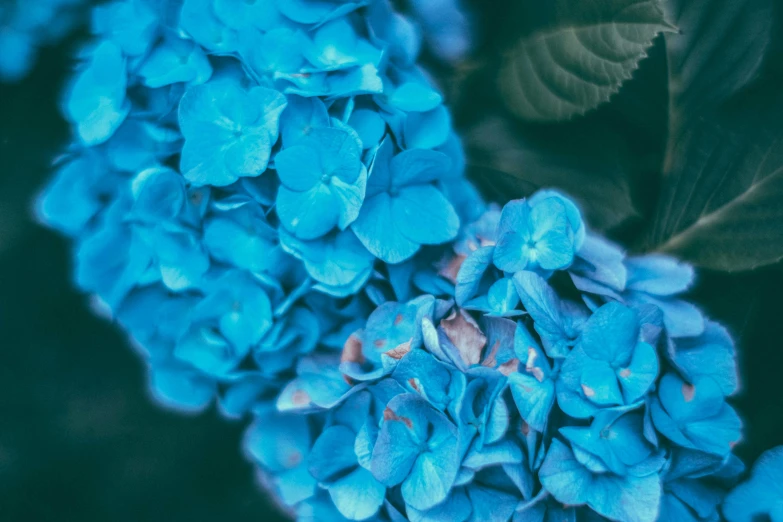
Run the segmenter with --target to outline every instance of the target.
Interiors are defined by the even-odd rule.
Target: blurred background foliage
[[[556,0],[547,4],[530,0],[467,1],[464,6],[474,19],[474,50],[464,59],[448,64],[428,50],[423,62],[447,95],[456,125],[465,141],[470,176],[489,199],[503,202],[547,185],[563,189],[579,200],[590,223],[633,251],[663,250],[684,257],[701,268],[692,297],[713,318],[726,324],[737,338],[743,390],[734,403],[745,420],[745,438],[736,452],[749,463],[767,448],[783,443],[783,390],[778,377],[783,366],[783,346],[778,321],[783,284],[783,52],[783,4],[769,0],[668,0],[663,4],[641,0]],[[58,95],[72,65],[71,55],[87,36],[84,29],[56,48],[45,49],[31,75],[17,84],[0,84],[0,336],[6,359],[0,367],[0,520],[284,520],[256,486],[251,468],[238,451],[243,425],[219,421],[214,412],[190,418],[161,410],[147,398],[141,364],[116,328],[91,315],[87,299],[72,288],[66,240],[32,223],[30,201],[47,177],[49,166],[66,142],[68,130],[57,109]],[[580,67],[591,54],[617,63],[600,77],[580,76]],[[618,31],[627,38],[605,40],[608,31]],[[604,49],[606,41],[619,42],[616,49]]]

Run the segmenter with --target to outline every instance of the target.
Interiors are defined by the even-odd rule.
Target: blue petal
[[[180,13],[179,19],[182,29],[192,37],[197,43],[211,51],[228,52],[236,50],[238,43],[238,34],[219,21],[212,13],[212,0],[184,0]]]
[[[121,48],[124,54],[131,56],[138,56],[144,54],[153,43],[158,31],[158,19],[156,14],[145,1],[132,1],[117,2],[96,6],[92,13],[91,25],[94,32],[113,42]]]
[[[100,201],[100,196],[104,191],[99,188],[102,181],[108,181],[114,178],[107,176],[106,167],[98,155],[88,154],[68,161],[59,167],[54,178],[39,197],[36,203],[38,218],[49,226],[55,228],[68,235],[76,235],[86,227],[88,223],[103,207]]]
[[[661,495],[661,488],[658,476],[654,474],[641,478],[624,478],[609,474],[593,475],[588,471],[574,458],[573,454],[567,446],[555,439],[539,472],[541,483],[558,501],[570,505],[586,504],[598,513],[613,520],[625,520],[637,522],[654,522],[657,516]]]
[[[305,97],[289,95],[286,109],[282,113],[280,124],[281,136],[284,149],[290,147],[303,137],[308,136],[313,129],[319,127],[328,127],[330,123],[329,115],[323,102],[317,97]],[[275,159],[276,165],[279,161],[279,154]]]
[[[585,237],[583,245],[577,253],[577,257],[569,270],[576,286],[583,291],[609,296],[619,300],[617,293],[626,289],[627,270],[624,264],[625,254],[619,246],[598,235],[590,234]],[[593,287],[587,288],[580,286],[580,282],[585,280],[592,283]],[[601,289],[596,291],[596,286]]]
[[[741,438],[741,422],[735,411],[724,402],[721,388],[711,378],[701,378],[692,385],[687,384],[678,377],[670,373],[662,377],[659,387],[659,401],[654,401],[651,406],[652,419],[657,430],[672,441],[681,446],[719,455],[726,455]]]
[[[749,480],[736,487],[726,498],[722,508],[723,514],[730,522],[750,522],[768,516],[772,522],[780,522],[783,518],[783,449],[783,445],[763,453],[754,466]]]
[[[548,491],[560,502],[570,505],[580,505],[588,502],[592,486],[592,478],[590,472],[577,461],[572,451],[563,443],[557,439],[553,439],[543,463],[539,471],[539,478],[543,487]]]
[[[530,213],[530,208],[526,200],[513,200],[506,204],[502,209],[497,231],[497,242],[494,255],[494,263],[501,270],[508,272],[517,272],[527,268],[530,260],[526,246],[531,237],[529,229]]]
[[[486,246],[471,252],[463,262],[457,275],[455,291],[455,298],[458,305],[462,306],[476,295],[478,291],[484,275],[492,262],[492,258],[494,253],[494,247]]]
[[[437,408],[443,410],[447,407],[451,399],[448,393],[449,385],[452,377],[446,366],[440,363],[426,351],[419,349],[414,349],[404,356],[395,368],[391,376],[412,392],[418,393]]]
[[[332,190],[336,198],[339,211],[338,225],[341,230],[345,229],[356,220],[360,211],[365,195],[367,176],[367,170],[362,165],[359,177],[352,182],[345,182],[336,176],[332,178],[331,185]]]
[[[581,387],[583,395],[590,401],[595,404],[601,406],[611,406],[623,404],[623,398],[614,369],[608,365],[602,364],[596,364],[582,372]]]
[[[386,125],[384,121],[375,110],[367,109],[358,109],[353,111],[348,121],[348,123],[358,134],[362,142],[363,149],[368,149],[377,145],[383,137],[386,131]]]
[[[399,109],[405,112],[426,112],[434,109],[442,103],[443,99],[441,95],[431,87],[423,83],[414,81],[404,83],[395,89],[389,99],[389,103]]]
[[[474,484],[468,487],[468,493],[473,506],[473,512],[470,519],[476,521],[499,522],[507,522],[514,512],[516,507],[520,500],[516,495],[490,487],[485,487]]]
[[[449,112],[442,104],[434,109],[426,112],[412,112],[408,114],[405,121],[404,132],[405,144],[407,149],[432,149],[441,145],[447,140],[451,129],[451,117]]]
[[[167,407],[187,412],[199,412],[206,408],[211,402],[216,390],[215,381],[189,368],[182,366],[170,365],[172,366],[158,366],[150,370],[150,386],[153,397]]]
[[[616,302],[609,302],[594,312],[587,322],[581,336],[581,344],[587,354],[593,358],[605,361],[615,366],[626,365],[628,364],[639,337],[639,329],[638,316],[635,311]]]
[[[367,197],[382,193],[388,192],[392,187],[392,175],[391,164],[394,157],[394,145],[392,139],[388,137],[382,141],[374,155],[370,166],[367,190]]]
[[[657,354],[654,348],[648,344],[644,343],[639,343],[636,347],[629,365],[625,368],[620,369],[617,374],[626,404],[630,404],[643,397],[654,383],[658,375],[659,366]]]
[[[321,165],[321,156],[319,148],[302,140],[299,144],[281,150],[275,157],[275,167],[282,185],[293,191],[303,192],[311,189],[321,181],[322,172]]]
[[[369,279],[374,261],[372,254],[367,251],[351,230],[334,233],[319,239],[307,242],[299,241],[285,234],[281,234],[281,241],[284,248],[304,261],[308,274],[321,283],[332,286],[340,286],[354,284],[361,286]]]
[[[438,505],[428,510],[422,511],[417,510],[409,506],[407,512],[410,522],[464,522],[468,520],[472,511],[471,503],[464,489],[462,488],[457,488],[449,495],[447,499]]]
[[[424,427],[418,425],[423,419],[412,416],[407,410],[412,409],[414,414],[417,406],[410,407],[400,412],[399,406],[405,407],[404,401],[411,401],[405,397],[419,397],[415,395],[402,395],[399,399],[395,398],[388,404],[387,409],[390,413],[384,413],[384,418],[389,417],[383,422],[372,451],[371,469],[373,476],[382,483],[390,487],[400,484],[409,476],[419,456],[420,450],[418,446],[421,441],[426,440],[425,434],[419,433]]]
[[[542,382],[533,376],[526,373],[514,373],[509,376],[509,385],[516,405],[522,417],[533,430],[540,432],[545,430],[551,409],[555,399],[555,386],[553,380],[547,379]]]
[[[534,321],[535,328],[541,337],[547,353],[550,357],[565,357],[568,353],[571,342],[565,328],[565,322],[561,308],[560,302],[554,291],[543,278],[532,272],[523,271],[517,273],[513,279],[523,305]]]
[[[358,463],[353,444],[356,434],[347,427],[338,425],[326,428],[316,440],[308,457],[308,469],[311,475],[322,483],[327,483],[339,481],[344,473],[356,467]]]
[[[271,269],[277,264],[281,263],[283,254],[276,244],[277,233],[265,220],[262,209],[254,204],[249,204],[238,209],[216,214],[205,222],[203,240],[204,244],[214,258],[220,261],[232,264],[237,267],[259,273]]]
[[[267,470],[274,473],[295,469],[303,463],[308,454],[311,442],[311,434],[307,417],[295,415],[284,415],[272,413],[263,419],[257,418],[245,434],[243,442],[244,451]]]
[[[418,185],[406,187],[401,189],[398,197],[393,197],[391,201],[391,208],[392,218],[396,226],[407,239],[418,244],[440,244],[454,239],[459,231],[459,218],[451,205],[441,192],[432,185]]]
[[[127,80],[126,63],[121,51],[117,46],[105,40],[94,48],[87,57],[88,61],[78,72],[65,100],[65,112],[69,120],[74,123],[80,140],[84,145],[93,146],[104,142],[109,139],[123,122],[130,110],[130,106],[125,97]]]
[[[271,393],[277,391],[264,375],[259,372],[249,372],[232,381],[228,388],[221,396],[218,405],[222,414],[228,418],[239,419],[260,402],[268,398]]]
[[[440,179],[448,174],[451,163],[450,158],[441,152],[428,150],[412,149],[401,152],[391,159],[390,166],[393,186],[399,188],[411,185],[425,184]]]
[[[574,256],[573,233],[570,229],[563,204],[555,198],[548,198],[532,207],[530,214],[530,225],[532,229],[531,239],[535,245],[534,250],[536,254],[535,260],[544,270],[553,270],[562,269],[570,265]]]
[[[644,256],[628,258],[625,262],[629,273],[627,286],[628,290],[640,291],[659,296],[668,296],[684,292],[690,287],[694,279],[694,271],[692,267],[673,258],[662,254],[648,254]]]
[[[626,294],[625,299],[627,303],[650,303],[661,309],[663,313],[664,322],[666,329],[670,336],[675,337],[691,337],[700,335],[704,331],[705,325],[705,321],[704,317],[698,308],[692,304],[683,300],[663,298],[661,299],[645,294]]]
[[[403,262],[415,254],[420,249],[420,244],[409,239],[397,228],[392,211],[392,198],[386,193],[382,193],[365,200],[358,217],[352,225],[352,229],[365,247],[375,256],[385,262],[393,264]]]
[[[459,466],[456,432],[448,446],[442,445],[435,452],[430,452],[420,455],[413,467],[408,478],[402,484],[401,493],[406,503],[415,509],[424,510],[431,508],[445,500],[455,480]]]
[[[169,39],[158,45],[146,59],[139,69],[138,73],[143,80],[145,86],[152,88],[158,88],[180,82],[199,84],[206,82],[212,74],[212,68],[206,56],[201,48],[193,43],[179,39]]]
[[[343,516],[351,520],[364,520],[376,514],[384,502],[386,490],[385,486],[376,480],[370,472],[362,467],[359,467],[352,472],[327,487],[332,500],[337,508]]]
[[[255,87],[245,91],[232,82],[226,80],[214,81],[193,87],[187,90],[180,103],[178,116],[181,130],[185,138],[181,160],[181,169],[185,177],[193,184],[223,186],[233,183],[240,177],[259,175],[266,169],[272,146],[277,139],[279,118],[286,105],[285,97],[277,91],[263,87]]]
[[[277,27],[269,31],[262,33],[254,31],[243,35],[243,39],[241,43],[240,54],[245,60],[245,64],[253,72],[261,77],[272,76],[298,75],[304,78],[304,74],[299,72],[304,64],[303,54],[307,44],[307,39],[300,30],[295,30],[285,27]]]
[[[705,331],[701,336],[690,338],[680,338],[673,340],[674,352],[674,362],[686,378],[693,381],[702,376],[709,376],[718,383],[726,397],[738,391],[738,384],[737,365],[735,359],[735,353],[733,341],[725,328],[716,323],[707,321]]]
[[[306,192],[294,192],[283,186],[279,189],[276,202],[276,208],[282,224],[297,237],[304,240],[316,239],[324,235],[336,226],[340,217],[336,197],[328,185],[319,182]]]
[[[536,191],[528,200],[531,207],[536,206],[545,201],[552,199],[557,201],[564,206],[569,223],[574,236],[574,245],[576,250],[581,249],[586,233],[586,228],[582,219],[580,210],[572,200],[556,190],[548,189]]]
[[[285,19],[278,13],[271,0],[258,1],[234,0],[213,0],[213,9],[216,17],[229,27],[236,30],[252,28],[253,27],[266,31],[271,29],[284,22]]]

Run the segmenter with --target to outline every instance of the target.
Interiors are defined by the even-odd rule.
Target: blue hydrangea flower
[[[445,243],[457,234],[461,217],[479,214],[484,205],[463,177],[464,157],[443,104],[443,97],[415,66],[421,35],[385,0],[363,2],[196,0],[157,3],[146,0],[115,0],[94,8],[91,19],[93,39],[85,48],[62,107],[74,130],[75,141],[54,182],[42,195],[36,210],[41,220],[73,237],[76,244],[76,282],[94,295],[93,302],[104,316],[125,316],[124,327],[149,364],[154,398],[189,411],[204,408],[216,398],[223,413],[234,418],[254,409],[254,400],[301,410],[302,404],[333,405],[345,389],[314,377],[308,362],[332,356],[371,311],[370,303],[379,304],[401,292],[414,295],[422,288],[444,297],[454,293],[440,269],[440,249],[420,247]],[[368,228],[378,207],[380,184],[398,200],[394,212],[404,220],[405,245],[381,235],[368,242]],[[164,333],[154,326],[155,312],[173,314],[177,309],[177,328]],[[201,399],[191,403],[184,394],[197,383]],[[314,400],[294,401],[295,392],[307,389]],[[392,269],[384,263],[406,259],[407,265]],[[500,316],[512,305],[492,302]],[[288,387],[283,379],[295,375],[298,388]],[[383,185],[383,170],[396,179]],[[288,399],[273,396],[285,387]],[[314,388],[324,383],[323,396]]]
[[[662,310],[667,329],[673,337],[688,337],[700,335],[704,329],[704,318],[700,311],[693,305],[674,296],[684,292],[690,288],[694,279],[694,271],[691,267],[668,256],[652,254],[639,258],[628,258],[625,263],[628,269],[628,279],[624,299],[631,304],[640,303],[652,303]]]
[[[357,138],[347,131],[337,128],[315,128],[293,146],[284,149],[276,156],[275,165],[282,186],[278,192],[276,206],[277,212],[284,226],[296,236],[305,240],[318,238],[337,226],[342,230],[346,229],[357,217],[363,201],[367,181],[367,172],[361,161],[361,145]]]
[[[401,484],[401,493],[406,504],[420,511],[434,507],[445,499],[457,476],[460,462],[456,428],[443,414],[435,409],[417,394],[401,394],[390,401],[384,411],[384,419],[373,447],[370,468],[376,478],[388,487]]]
[[[123,122],[130,111],[130,104],[126,98],[127,81],[126,60],[120,48],[109,41],[104,41],[85,52],[82,63],[67,94],[65,102],[65,114],[74,125],[79,140],[86,146],[93,146],[107,141]]]
[[[689,522],[707,519],[719,519],[720,505],[728,491],[735,485],[745,468],[741,461],[732,454],[725,458],[696,451],[677,448],[672,452],[665,470],[662,501],[659,520],[663,522],[684,520]]]
[[[272,324],[271,304],[268,296],[262,287],[240,272],[226,272],[217,280],[210,284],[207,295],[191,312],[191,326],[179,341],[174,353],[175,357],[189,363],[208,374],[217,376],[233,370],[254,345],[259,343]]]
[[[425,38],[434,54],[443,60],[454,63],[464,59],[472,49],[474,36],[471,19],[464,6],[465,2],[458,0],[408,0],[415,17],[422,27]]]
[[[120,47],[125,55],[133,57],[141,56],[149,50],[158,35],[160,22],[153,6],[146,0],[123,0],[97,6],[92,12],[92,29],[96,34]]]
[[[352,228],[367,249],[381,260],[390,263],[399,263],[413,256],[423,245],[443,243],[454,238],[459,230],[459,219],[452,205],[433,183],[443,176],[449,168],[449,159],[444,154],[429,150],[411,149],[394,156],[392,142],[387,140],[380,147],[373,162],[367,186],[366,200]]]
[[[29,0],[16,2],[7,2],[0,6],[0,65],[0,82],[13,82],[21,79],[33,68],[39,47],[53,44],[62,38],[83,19],[83,0]]]
[[[318,487],[325,491],[288,505],[300,514],[384,520],[472,520],[514,521],[589,520],[647,521],[716,519],[725,496],[743,470],[730,448],[740,439],[741,424],[727,400],[738,388],[733,342],[723,327],[706,320],[702,334],[676,337],[668,333],[664,310],[650,302],[627,299],[630,266],[612,244],[584,231],[586,249],[574,253],[574,262],[562,268],[571,278],[548,272],[518,270],[512,276],[494,266],[492,258],[499,214],[492,210],[478,225],[468,228],[444,259],[457,266],[456,286],[478,251],[484,254],[482,272],[464,309],[430,295],[420,295],[407,302],[385,301],[386,296],[419,288],[402,285],[396,278],[411,279],[413,263],[393,265],[377,277],[372,295],[378,304],[363,327],[347,338],[341,355],[304,360],[276,403],[278,410],[307,415],[328,426],[319,453],[341,454],[339,467],[346,473],[320,473],[328,459],[319,459]],[[353,480],[339,481],[356,473],[366,476],[368,488],[359,488]],[[331,489],[351,490],[353,503]]]
[[[168,38],[155,47],[139,69],[139,73],[145,85],[151,88],[158,88],[177,83],[200,84],[205,83],[211,76],[212,68],[202,48],[194,43],[175,38]]]
[[[354,294],[363,286],[370,277],[375,259],[361,244],[351,230],[345,230],[311,241],[300,241],[288,235],[281,231],[282,245],[284,249],[304,262],[304,266],[308,274],[317,282],[316,287],[326,293],[338,297],[343,297]]]
[[[638,474],[620,475],[614,473],[592,454],[576,446],[570,447],[558,439],[554,439],[539,473],[542,486],[561,502],[568,505],[586,505],[600,515],[612,520],[621,520],[631,522],[654,522],[657,517],[661,494],[660,480],[657,472],[661,464],[654,459],[643,460],[637,463],[641,470]]]
[[[508,272],[517,272],[523,270],[561,270],[570,266],[584,239],[584,226],[579,212],[574,204],[555,192],[540,192],[528,200],[512,201],[504,207],[498,226],[498,237],[493,256],[494,264],[501,270]]]
[[[693,383],[688,383],[670,372],[661,379],[656,399],[651,403],[651,412],[653,423],[658,431],[681,447],[692,449],[723,456],[728,454],[741,437],[741,422],[737,414],[725,401],[724,395],[720,387],[713,379],[706,377],[696,378]]]
[[[353,395],[335,410],[331,420],[328,425],[315,441],[308,462],[310,474],[322,485],[326,488],[338,511],[345,517],[352,520],[363,520],[375,514],[383,504],[385,497],[385,487],[369,470],[362,466],[355,450],[358,436],[370,414],[372,395],[368,392],[364,391]]]
[[[179,106],[179,123],[185,142],[182,152],[181,167],[184,178],[198,186],[203,185],[226,186],[243,177],[261,175],[269,162],[272,147],[278,136],[279,117],[285,107],[285,97],[277,91],[263,87],[254,87],[246,91],[232,81],[224,80],[193,87],[187,90]]]
[[[740,439],[741,423],[729,402],[738,387],[733,341],[725,331],[679,297],[693,281],[692,268],[658,255],[628,258],[620,248],[586,229],[576,204],[560,193],[545,190],[500,209],[486,206],[462,175],[465,161],[441,95],[414,65],[420,42],[414,23],[395,13],[387,0],[188,0],[157,5],[144,0],[114,0],[93,12],[93,40],[85,49],[62,108],[74,128],[74,144],[55,181],[38,202],[39,217],[74,239],[76,281],[100,313],[117,319],[149,367],[151,393],[160,403],[193,413],[215,402],[226,417],[256,416],[243,445],[258,466],[262,482],[299,520],[460,521],[595,520],[715,519],[723,498],[742,470],[730,449]]]
[[[654,347],[640,340],[640,327],[638,315],[632,310],[616,302],[607,304],[596,310],[586,323],[581,333],[579,342],[564,360],[557,383],[558,405],[568,414],[576,418],[585,418],[593,415],[603,408],[630,405],[643,398],[658,376],[659,366],[657,355]]]
[[[731,522],[746,522],[766,518],[774,522],[783,521],[783,482],[780,477],[783,472],[783,447],[778,447],[764,453],[754,465],[752,469],[750,478],[735,488],[724,501],[722,508],[723,515]]]

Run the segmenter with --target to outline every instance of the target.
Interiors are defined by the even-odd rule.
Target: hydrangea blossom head
[[[668,330],[665,310],[634,295],[650,288],[627,288],[628,275],[645,258],[628,259],[617,247],[579,227],[573,203],[547,192],[529,198],[533,203],[552,199],[580,241],[570,244],[572,260],[559,270],[500,270],[493,262],[493,250],[503,231],[503,211],[491,208],[477,223],[466,227],[446,258],[449,266],[457,264],[456,302],[449,292],[381,303],[362,328],[347,339],[341,356],[302,368],[277,401],[278,410],[328,426],[310,442],[318,451],[318,467],[308,471],[316,485],[308,497],[289,504],[296,512],[329,502],[342,517],[351,520],[450,520],[545,521],[554,519],[639,521],[716,519],[723,499],[739,479],[743,468],[731,449],[741,438],[741,424],[728,399],[738,390],[733,342],[722,327],[705,319],[701,334],[681,337]],[[261,465],[280,492],[288,489],[287,478]],[[324,473],[328,455],[339,455],[343,472]],[[460,306],[460,282],[471,281],[471,297]],[[648,262],[658,268],[673,264],[655,257]]]
[[[457,236],[465,209],[483,206],[462,176],[462,155],[440,93],[415,65],[420,36],[409,21],[393,11],[388,1],[278,1],[190,0],[158,3],[145,0],[116,0],[94,8],[91,23],[93,38],[82,50],[61,106],[73,130],[73,143],[58,164],[56,177],[37,202],[40,220],[72,236],[76,250],[76,280],[106,315],[117,317],[148,360],[154,395],[191,411],[217,393],[224,410],[236,413],[256,400],[276,400],[260,377],[275,380],[278,390],[305,358],[334,355],[332,338],[355,320],[364,320],[372,309],[365,288],[396,270],[386,264],[417,261],[423,247],[438,248]],[[157,325],[156,312],[177,315],[173,325]]]

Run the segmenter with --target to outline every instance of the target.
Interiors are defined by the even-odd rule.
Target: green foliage
[[[501,91],[509,107],[518,117],[531,121],[553,122],[563,120],[585,113],[610,99],[631,76],[658,33],[673,30],[672,26],[666,21],[658,0],[608,0],[598,3],[573,0],[562,6],[565,16],[554,28],[543,30],[522,39],[506,56],[500,75]]]
[[[559,187],[580,201],[591,223],[615,236],[633,250],[669,252],[701,267],[721,271],[745,271],[783,260],[783,89],[783,7],[770,0],[595,0],[555,0],[544,16],[538,2],[522,0],[517,13],[539,13],[522,20],[516,37],[509,37],[507,28],[497,27],[504,39],[492,43],[503,51],[502,60],[487,65],[480,73],[502,79],[496,89],[502,102],[491,104],[471,121],[466,140],[473,176],[488,195],[522,196],[533,187]]]

